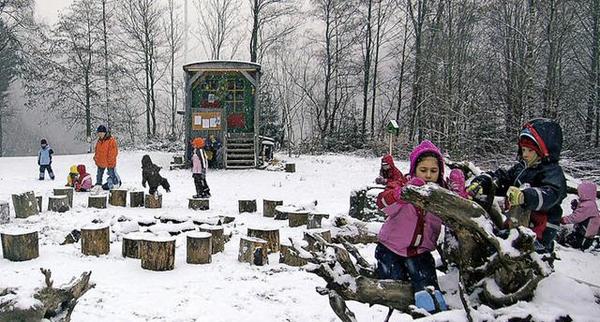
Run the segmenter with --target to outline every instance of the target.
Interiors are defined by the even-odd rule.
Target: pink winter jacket
[[[207,160],[203,149],[195,149],[192,154],[192,173],[195,174],[200,174],[205,173],[207,166]]]
[[[593,183],[584,181],[578,186],[579,204],[572,214],[563,218],[563,222],[570,224],[577,224],[582,222],[589,218],[590,218],[585,235],[586,238],[591,238],[598,234],[600,229],[600,214],[596,202],[596,185]]]
[[[448,187],[451,190],[463,198],[467,199],[469,195],[466,190],[465,183],[465,177],[463,171],[458,169],[451,170],[447,181]]]
[[[380,231],[378,236],[379,242],[398,255],[405,257],[410,257],[435,250],[442,223],[441,219],[433,214],[422,210],[409,203],[398,199],[402,187],[398,187],[395,192],[397,202],[391,204],[383,208],[384,213],[388,216]],[[423,180],[414,177],[416,167],[416,163],[420,155],[426,152],[431,152],[435,154],[439,161],[441,166],[438,183],[443,185],[443,158],[438,148],[429,141],[424,141],[414,149],[410,155],[411,164],[410,169],[410,173],[413,177],[407,184],[419,185],[424,184]]]

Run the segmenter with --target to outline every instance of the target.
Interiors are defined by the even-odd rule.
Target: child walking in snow
[[[387,218],[380,231],[378,237],[379,242],[375,251],[375,256],[377,260],[377,274],[380,279],[410,280],[415,294],[415,302],[417,307],[425,309],[430,312],[446,309],[445,302],[439,288],[434,259],[431,252],[435,250],[442,223],[441,219],[433,214],[402,200],[401,195],[402,186],[400,185],[392,189],[387,189],[378,196],[378,204],[382,206]],[[446,187],[443,177],[444,173],[444,162],[440,150],[432,143],[426,140],[414,148],[410,155],[410,169],[407,184],[419,186],[429,183],[435,183],[441,186]],[[430,286],[434,287],[433,296],[426,289]],[[434,303],[433,297],[438,302],[437,309]],[[462,185],[464,188],[464,175]],[[462,184],[458,181],[456,185]]]
[[[519,134],[518,149],[518,163],[507,170],[499,169],[493,172],[488,172],[475,178],[467,190],[474,196],[481,194],[489,194],[493,184],[496,188],[496,195],[506,195],[507,200],[510,207],[521,207],[531,211],[529,227],[536,233],[536,252],[541,253],[552,253],[554,248],[554,240],[557,236],[562,215],[561,201],[566,197],[566,182],[562,168],[558,164],[562,147],[562,130],[559,124],[551,120],[540,118],[526,123]],[[506,223],[507,229],[513,225],[509,218]]]
[[[141,162],[142,164],[142,184],[145,189],[147,182],[149,186],[149,194],[155,194],[159,186],[161,186],[167,191],[165,192],[170,192],[170,186],[167,180],[160,175],[159,172],[162,168],[152,163],[149,155],[144,155]]]
[[[573,232],[565,237],[565,243],[572,247],[584,250],[589,248],[593,242],[593,238],[600,233],[600,215],[596,201],[597,188],[594,182],[583,181],[578,187],[578,192],[579,200],[574,199],[571,205],[573,209],[573,214],[563,217],[560,222],[564,225],[569,224],[575,224]]]
[[[40,143],[41,147],[38,153],[39,176],[39,180],[44,180],[46,170],[51,180],[54,180],[55,178],[51,165],[52,161],[52,156],[54,152],[52,148],[48,145],[47,140],[43,138]]]
[[[198,137],[193,140],[192,143],[194,150],[192,154],[192,170],[196,191],[196,195],[192,196],[195,198],[208,198],[211,196],[210,191],[206,179],[207,163],[207,159],[203,149],[205,144],[204,139]]]

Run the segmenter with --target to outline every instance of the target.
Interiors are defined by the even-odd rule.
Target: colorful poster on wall
[[[199,130],[221,130],[221,112],[198,112],[192,114],[192,130],[198,131]]]

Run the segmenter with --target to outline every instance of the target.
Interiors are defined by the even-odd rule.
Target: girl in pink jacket
[[[600,214],[597,206],[596,199],[597,190],[596,185],[592,182],[583,181],[578,187],[579,202],[574,201],[572,204],[573,212],[572,214],[561,219],[561,224],[575,224],[573,233],[566,237],[568,244],[573,247],[578,248],[585,249],[589,248],[592,244],[594,237],[599,234],[600,226]]]
[[[193,198],[210,198],[211,194],[206,179],[206,170],[208,166],[207,159],[205,153],[203,149],[205,145],[204,139],[198,137],[192,141],[192,145],[194,149],[192,155],[192,172],[194,180],[196,191],[196,195],[193,196]]]
[[[376,248],[375,255],[377,262],[377,272],[380,279],[410,280],[414,289],[416,305],[420,307],[418,296],[427,286],[432,286],[439,291],[434,259],[430,252],[436,249],[437,240],[441,230],[442,220],[437,216],[400,199],[401,186],[393,190],[389,189],[381,193],[379,197],[383,206],[383,210],[388,216],[379,233],[378,238],[379,242]],[[440,150],[432,143],[426,140],[414,148],[410,155],[410,168],[408,184],[419,186],[429,182],[436,183],[441,186],[446,187],[443,177],[444,173],[444,162]],[[461,186],[464,193],[464,175],[458,178],[462,178],[463,182],[453,182],[453,186]],[[443,300],[440,292],[436,290],[436,298]]]

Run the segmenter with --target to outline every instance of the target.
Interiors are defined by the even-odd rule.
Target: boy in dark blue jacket
[[[38,153],[39,176],[39,180],[44,180],[45,172],[48,171],[49,176],[51,180],[54,180],[55,178],[53,171],[51,167],[52,160],[52,156],[54,152],[52,148],[47,144],[47,139],[41,139],[41,147]]]
[[[467,190],[476,195],[481,193],[488,194],[493,183],[497,187],[495,195],[506,195],[508,204],[512,207],[521,207],[531,211],[529,227],[536,233],[536,252],[541,253],[551,253],[554,248],[554,240],[560,228],[560,222],[562,215],[561,201],[566,197],[566,180],[562,169],[558,163],[562,146],[562,130],[559,124],[549,119],[539,118],[526,123],[520,132],[518,144],[517,164],[508,169],[499,169],[495,171],[486,173],[475,178]],[[506,224],[511,226],[510,218]]]

